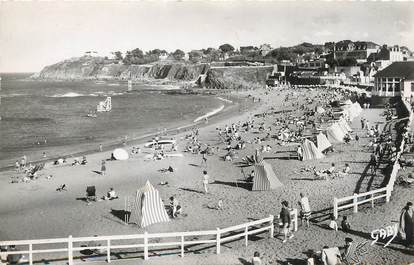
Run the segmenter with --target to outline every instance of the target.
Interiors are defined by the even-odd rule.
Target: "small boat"
[[[105,101],[101,101],[97,106],[96,111],[99,112],[107,112],[111,111],[112,107],[111,101],[111,97],[107,97]]]

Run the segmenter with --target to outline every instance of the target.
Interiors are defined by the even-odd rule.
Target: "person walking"
[[[283,243],[286,243],[288,238],[291,239],[294,237],[293,232],[292,234],[290,226],[291,220],[289,209],[289,205],[287,201],[283,201],[282,204],[282,208],[280,214],[280,218],[282,222],[284,238]],[[289,238],[288,236],[289,234]]]
[[[207,168],[207,157],[206,152],[207,152],[206,150],[202,152],[202,158],[200,166],[201,167],[204,163],[206,168]]]
[[[203,184],[204,192],[205,194],[209,192],[208,191],[209,177],[206,170],[204,170],[203,173]]]
[[[106,165],[105,160],[102,160],[101,167],[101,175],[104,176],[106,175]]]
[[[404,242],[407,247],[413,244],[414,242],[414,217],[413,206],[412,202],[407,202],[406,206],[402,209],[399,222],[399,235]]]

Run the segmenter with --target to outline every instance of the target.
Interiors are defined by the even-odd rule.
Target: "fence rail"
[[[234,226],[221,229],[202,231],[180,232],[156,233],[150,234],[146,232],[143,234],[121,235],[86,237],[75,237],[48,239],[30,240],[0,241],[0,246],[8,246],[12,245],[19,246],[27,246],[27,250],[0,252],[2,256],[17,254],[28,254],[28,263],[32,265],[34,261],[33,255],[47,253],[68,253],[64,258],[68,260],[68,265],[73,265],[75,257],[73,253],[85,250],[99,250],[106,254],[106,262],[111,263],[111,250],[127,249],[136,248],[143,249],[144,258],[146,261],[149,257],[149,248],[153,248],[171,246],[176,246],[180,248],[180,256],[184,258],[185,250],[185,246],[194,245],[207,244],[216,245],[216,253],[221,254],[221,245],[226,242],[244,238],[246,247],[248,243],[248,236],[269,230],[269,235],[272,239],[274,235],[274,225],[275,219],[273,215],[268,216],[270,217]],[[298,225],[298,212],[296,208],[290,211],[292,218],[292,227],[296,232]],[[47,244],[65,244],[65,247],[41,249],[34,249],[34,246],[46,245]],[[84,246],[76,246],[76,243],[82,242],[106,242],[102,245]],[[132,244],[114,244],[116,241],[139,240],[139,242]],[[176,240],[169,242],[151,242],[152,239],[161,239],[171,238]],[[209,236],[212,238],[201,240],[191,240],[190,237],[198,237],[201,236]]]
[[[386,187],[385,187],[367,192],[358,194],[355,193],[354,195],[341,198],[333,197],[333,213],[335,218],[337,220],[339,211],[344,209],[353,208],[353,212],[356,213],[358,212],[358,206],[366,203],[371,202],[371,207],[374,207],[376,200],[380,199],[385,198],[386,202],[390,201],[391,194],[394,188],[394,184],[396,180],[400,166],[398,161],[403,153],[406,140],[402,139],[399,149],[399,151],[396,155],[389,181]],[[403,104],[409,113],[408,122],[407,126],[411,126],[413,119],[413,113],[409,104],[403,98],[402,100]],[[347,201],[352,201],[351,203]],[[340,205],[343,202],[344,204]]]

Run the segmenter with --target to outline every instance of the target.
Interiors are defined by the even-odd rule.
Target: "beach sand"
[[[306,161],[275,159],[267,159],[284,186],[275,190],[262,192],[252,192],[241,185],[243,177],[239,168],[232,162],[224,161],[219,157],[225,154],[224,145],[217,136],[216,128],[240,121],[245,121],[254,114],[268,111],[272,106],[274,110],[295,109],[290,102],[304,102],[304,97],[316,95],[318,91],[302,90],[285,106],[283,100],[288,91],[273,91],[267,96],[263,91],[245,92],[242,96],[249,94],[262,98],[256,109],[200,128],[200,141],[221,148],[218,155],[208,156],[207,169],[213,183],[209,185],[210,194],[203,194],[202,179],[201,155],[184,153],[184,157],[169,158],[158,161],[144,161],[145,152],[151,151],[142,147],[143,153],[135,156],[126,161],[108,161],[106,176],[99,175],[101,160],[110,158],[110,151],[88,155],[88,164],[83,166],[66,166],[52,167],[42,170],[38,180],[28,183],[9,184],[9,177],[16,173],[10,172],[0,172],[0,240],[52,238],[72,236],[113,235],[154,232],[207,230],[226,227],[279,214],[282,200],[287,200],[292,207],[298,208],[299,192],[308,196],[317,221],[308,228],[300,227],[294,238],[283,245],[280,237],[268,238],[268,232],[252,237],[246,249],[243,239],[222,246],[223,255],[215,256],[215,246],[202,250],[199,254],[189,253],[182,259],[176,256],[156,258],[146,264],[246,264],[256,250],[260,252],[266,264],[303,260],[308,249],[320,250],[324,246],[343,246],[345,236],[351,236],[356,241],[370,241],[371,231],[385,226],[398,219],[400,211],[407,201],[414,200],[412,190],[396,188],[390,203],[373,208],[362,209],[356,214],[346,212],[354,229],[360,232],[351,235],[327,230],[324,225],[331,212],[333,197],[344,197],[378,187],[382,181],[381,177],[368,181],[360,176],[369,162],[370,152],[366,146],[368,140],[360,129],[359,117],[354,120],[351,126],[360,137],[359,143],[335,145],[336,152],[329,153],[325,159]],[[148,179],[159,191],[165,205],[171,195],[177,197],[187,217],[180,217],[169,222],[152,225],[143,230],[135,225],[126,225],[114,213],[124,209],[124,196],[133,196]],[[396,243],[387,248],[375,245],[367,247],[369,251],[363,256],[371,264],[403,264],[414,260],[413,253]],[[341,171],[346,163],[350,164],[351,174],[342,178],[323,180],[311,180],[312,172],[302,172],[301,168],[314,166],[318,169],[328,168],[333,161]],[[113,186],[121,198],[117,200],[96,202],[89,205],[77,198],[85,197],[85,190],[88,185],[96,185],[98,196],[103,196]],[[385,121],[381,109],[363,110],[362,115],[369,120],[371,125],[377,123],[382,127]],[[253,154],[258,145],[248,143],[247,148],[238,152],[239,161],[243,156]],[[276,146],[273,140],[261,144],[272,144],[274,153],[264,154],[269,157],[275,156],[274,152],[286,150],[287,146]],[[179,145],[179,152],[185,147],[184,132],[175,137]],[[281,113],[263,118],[254,118],[269,125]],[[224,210],[213,210],[219,199],[223,200]],[[66,183],[68,192],[57,192],[56,187]],[[172,173],[158,172],[170,166],[178,169]],[[249,133],[242,137],[264,137],[265,133],[255,134]],[[166,181],[170,184],[163,186],[156,184]],[[249,173],[252,168],[246,168],[244,172]],[[138,264],[135,261],[121,263]],[[53,175],[52,179],[45,179],[49,175]]]

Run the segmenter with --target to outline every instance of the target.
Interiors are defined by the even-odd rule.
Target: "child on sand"
[[[106,174],[106,169],[105,160],[102,160],[101,167],[101,175],[105,176]]]
[[[330,228],[335,231],[338,231],[338,226],[336,222],[335,218],[333,214],[332,213],[330,219],[329,228]]]
[[[262,262],[260,258],[260,253],[256,251],[255,253],[254,251],[254,253],[251,264],[254,265],[262,265]]]
[[[205,169],[203,172],[203,183],[204,193],[208,193],[208,187],[207,187],[209,183],[209,175],[208,177],[207,172]]]
[[[347,220],[347,216],[343,216],[343,220],[341,222],[342,231],[346,233],[348,233],[351,229],[350,224]]]

